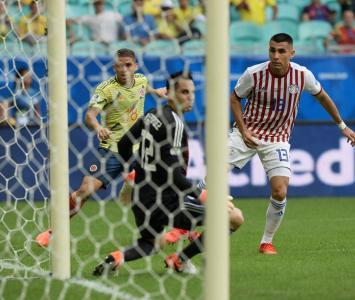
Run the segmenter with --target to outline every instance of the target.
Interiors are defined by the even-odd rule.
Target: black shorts
[[[177,228],[188,230],[192,229],[203,224],[204,214],[205,208],[198,200],[190,196],[185,196],[183,206],[181,208],[178,204],[178,198],[177,196],[162,200],[164,204],[152,206],[151,208],[146,208],[141,202],[133,203],[132,208],[135,217],[135,221],[142,238],[154,239],[163,232],[165,226],[171,225]]]

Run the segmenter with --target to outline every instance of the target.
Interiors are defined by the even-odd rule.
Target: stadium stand
[[[182,45],[182,54],[186,56],[201,56],[205,55],[205,42],[202,40],[191,40],[189,41],[188,41]]]
[[[144,48],[143,52],[152,56],[160,56],[164,57],[177,55],[181,54],[181,50],[179,45],[177,41],[175,40],[154,40],[146,45]]]

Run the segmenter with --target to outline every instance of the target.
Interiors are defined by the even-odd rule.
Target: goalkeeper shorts
[[[135,218],[136,224],[140,233],[143,238],[154,239],[163,232],[165,226],[171,226],[182,229],[191,230],[194,228],[203,224],[204,214],[204,206],[199,203],[198,200],[191,200],[192,197],[186,196],[184,200],[184,207],[177,207],[176,203],[179,203],[178,195],[163,199],[163,204],[153,205],[149,208],[139,201],[133,203],[132,208]]]

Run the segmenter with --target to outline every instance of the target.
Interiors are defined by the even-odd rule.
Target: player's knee
[[[83,198],[85,198],[96,192],[100,187],[102,184],[103,183],[99,180],[91,176],[85,176],[81,185],[78,190],[78,194]]]
[[[230,229],[234,231],[238,229],[244,222],[244,218],[243,214],[241,210],[235,207],[233,207],[230,211],[229,215],[230,217]]]
[[[287,194],[287,187],[283,186],[284,185],[280,185],[275,187],[272,189],[272,198],[276,200],[281,201],[285,199]]]

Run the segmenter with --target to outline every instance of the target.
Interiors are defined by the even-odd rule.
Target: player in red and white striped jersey
[[[239,79],[231,96],[231,108],[236,122],[230,136],[230,164],[240,169],[257,153],[270,180],[271,192],[270,202],[266,215],[266,226],[260,245],[259,252],[267,254],[276,254],[276,250],[272,243],[272,239],[282,220],[285,211],[287,190],[291,171],[289,159],[289,152],[290,146],[288,142],[296,118],[301,92],[306,91],[313,95],[330,115],[350,144],[355,147],[355,134],[343,121],[334,103],[315,78],[311,71],[304,67],[290,61],[295,54],[292,37],[284,33],[279,33],[272,37],[269,44],[269,61],[249,67]],[[243,113],[241,102],[242,98],[247,98],[247,103]]]

